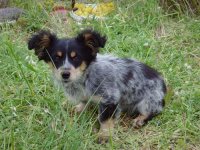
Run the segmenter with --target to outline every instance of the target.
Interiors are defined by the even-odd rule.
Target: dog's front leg
[[[101,144],[108,142],[109,137],[111,137],[114,129],[114,125],[116,117],[117,105],[118,104],[105,104],[101,102],[99,108],[99,115],[100,129],[98,135],[98,142]]]

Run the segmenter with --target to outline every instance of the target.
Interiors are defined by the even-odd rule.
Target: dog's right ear
[[[46,62],[50,61],[50,58],[48,53],[50,53],[50,51],[53,45],[57,40],[57,38],[55,34],[53,34],[49,31],[42,30],[40,31],[31,37],[28,42],[28,49],[30,50],[34,49],[35,50],[35,54],[38,56],[39,60],[44,60]]]
[[[106,36],[102,36],[101,34],[96,31],[89,29],[85,29],[87,30],[84,30],[78,34],[78,36],[76,38],[77,41],[82,43],[91,50],[92,55],[95,56],[97,56],[95,55],[99,52],[99,48],[103,48],[105,45],[107,39]]]

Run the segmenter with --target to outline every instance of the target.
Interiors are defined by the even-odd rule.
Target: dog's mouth
[[[63,84],[64,83],[67,83],[71,80],[67,79],[62,79]]]

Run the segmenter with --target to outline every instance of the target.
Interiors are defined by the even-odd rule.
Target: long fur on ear
[[[28,49],[30,50],[34,49],[35,50],[35,54],[38,56],[39,60],[43,60],[47,62],[51,60],[50,59],[47,51],[49,51],[53,44],[57,39],[56,35],[52,34],[50,31],[42,30],[40,31],[31,37],[28,42]]]
[[[78,34],[78,36],[76,38],[77,41],[80,42],[84,43],[84,45],[90,48],[93,52],[93,54],[95,54],[99,52],[99,48],[102,47],[102,49],[105,45],[107,39],[106,36],[101,36],[100,33],[96,32],[96,31],[88,29],[87,29],[85,30],[84,30]]]

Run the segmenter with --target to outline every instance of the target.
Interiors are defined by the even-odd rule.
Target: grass
[[[102,21],[87,21],[78,25],[70,19],[67,25],[54,18],[49,15],[51,3],[47,5],[48,1],[37,3],[30,0],[24,2],[21,0],[11,1],[12,6],[17,6],[25,9],[27,13],[14,25],[1,25],[0,30],[0,74],[1,78],[0,87],[0,149],[64,149],[68,150],[87,149],[190,149],[194,150],[200,149],[200,77],[200,17],[192,18],[186,15],[180,15],[176,17],[164,14],[156,1],[152,0],[147,1],[141,0],[129,0],[125,1],[119,0],[115,2],[117,6],[116,12],[112,14],[108,20]],[[89,26],[96,29],[107,35],[108,39],[107,46],[100,52],[105,53],[111,53],[120,57],[128,57],[135,58],[159,70],[165,78],[169,88],[168,96],[166,98],[166,106],[162,114],[152,120],[143,128],[136,130],[131,128],[126,120],[121,119],[119,124],[117,124],[113,140],[105,145],[100,145],[96,143],[97,134],[93,130],[98,127],[96,120],[97,115],[92,110],[87,110],[80,116],[72,112],[73,106],[68,104],[64,108],[62,104],[65,99],[62,89],[54,85],[51,77],[51,73],[46,64],[42,62],[38,62],[32,51],[28,51],[27,46],[27,38],[34,32],[42,28],[50,29],[55,32],[61,37],[68,37],[73,35],[82,28]]]

